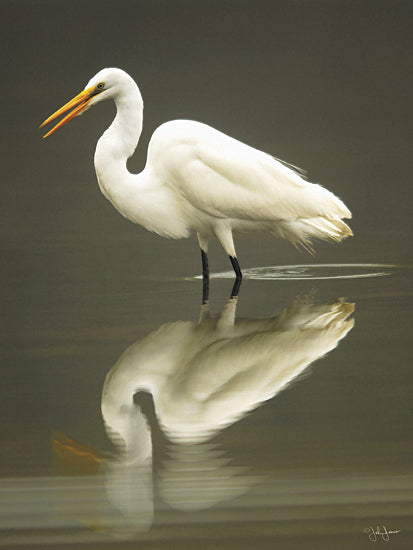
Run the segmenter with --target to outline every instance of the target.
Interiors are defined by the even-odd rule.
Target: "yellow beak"
[[[46,138],[72,119],[80,114],[88,108],[90,100],[96,95],[102,91],[95,86],[93,86],[84,90],[45,120],[40,126],[40,128],[44,126],[62,114],[73,108],[73,110],[69,113],[47,133],[42,137]]]

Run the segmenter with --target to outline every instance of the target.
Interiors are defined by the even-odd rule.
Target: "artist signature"
[[[400,532],[400,530],[389,530],[384,525],[373,528],[372,526],[368,527],[363,530],[364,533],[368,534],[368,537],[371,542],[376,542],[380,538],[386,542],[390,542],[390,535],[396,534]]]

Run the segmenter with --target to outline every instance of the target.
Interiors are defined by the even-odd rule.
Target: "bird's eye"
[[[100,83],[97,85],[97,89],[102,90],[103,90],[105,85],[104,83]]]

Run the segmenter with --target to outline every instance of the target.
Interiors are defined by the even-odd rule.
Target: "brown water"
[[[402,2],[205,2],[2,2],[7,73],[3,83],[4,177],[0,209],[2,258],[2,352],[0,480],[0,546],[63,548],[363,548],[388,541],[392,548],[412,548],[413,479],[411,322],[412,318],[410,197],[411,193],[408,45],[409,5]],[[124,221],[98,193],[92,160],[95,141],[113,116],[113,106],[101,105],[43,142],[36,126],[73,95],[103,66],[121,66],[138,80],[146,105],[141,148],[129,167],[137,172],[143,165],[147,143],[155,127],[167,119],[183,117],[202,120],[242,140],[309,170],[309,179],[321,182],[342,198],[352,211],[355,237],[338,246],[318,244],[315,258],[298,253],[288,244],[256,235],[237,239],[238,256],[246,274],[237,303],[228,301],[231,289],[228,260],[217,245],[211,249],[210,319],[201,305],[200,257],[195,240],[166,241]]]

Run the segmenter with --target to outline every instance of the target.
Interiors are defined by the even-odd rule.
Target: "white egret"
[[[201,250],[204,279],[209,275],[207,251],[209,238],[217,238],[230,258],[237,279],[242,276],[233,241],[233,232],[265,231],[310,251],[312,238],[337,242],[353,234],[342,218],[351,218],[351,213],[340,199],[323,187],[304,180],[297,171],[269,155],[236,140],[205,124],[188,120],[175,120],[163,124],[155,131],[149,144],[146,166],[140,174],[131,174],[127,168],[127,159],[135,152],[142,129],[143,103],[138,86],[126,72],[117,68],[106,68],[97,73],[89,82],[84,90],[47,119],[42,126],[68,111],[71,111],[43,137],[48,136],[70,120],[92,106],[106,99],[114,99],[117,109],[115,119],[98,141],[94,158],[96,174],[102,193],[124,217],[162,236],[176,239],[186,237],[196,232]]]

